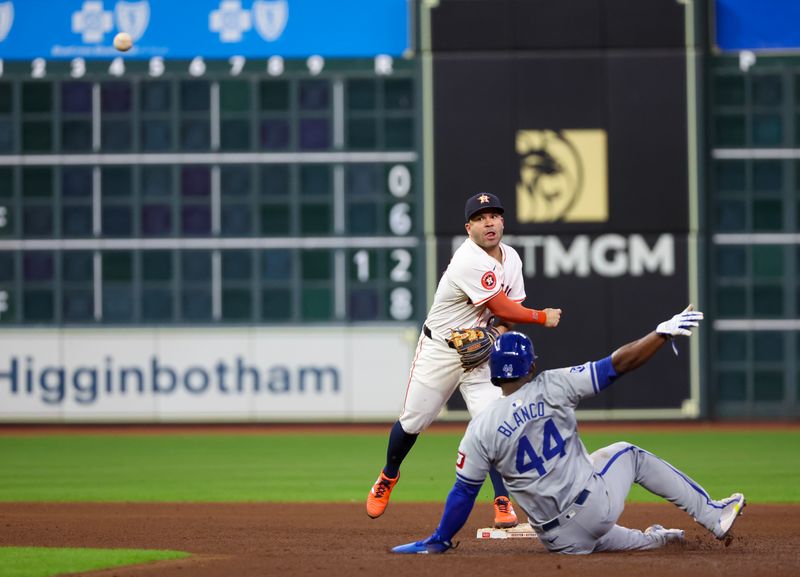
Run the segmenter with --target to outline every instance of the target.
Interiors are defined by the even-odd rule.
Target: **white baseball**
[[[114,37],[113,44],[116,49],[123,52],[128,51],[132,46],[133,41],[129,33],[125,32],[120,32]]]

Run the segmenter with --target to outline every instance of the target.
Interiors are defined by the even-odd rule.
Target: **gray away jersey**
[[[598,394],[598,382],[595,361],[578,366],[545,371],[511,395],[496,400],[470,422],[459,448],[456,473],[461,480],[469,484],[482,484],[492,464],[501,473],[514,500],[534,523],[541,524],[552,519],[573,502],[584,488],[594,472],[588,453],[578,435],[574,410],[581,399]]]

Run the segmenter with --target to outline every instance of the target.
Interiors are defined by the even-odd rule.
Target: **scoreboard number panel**
[[[320,56],[257,59],[236,55],[225,58],[141,59],[0,60],[0,323],[7,325],[101,325],[416,322],[424,315],[423,206],[419,182],[420,102],[418,95],[418,62],[381,55],[371,58],[337,59]]]
[[[204,76],[207,72],[206,60],[201,56],[197,56],[188,61],[188,65],[184,62],[170,62],[169,74],[179,74],[183,71],[194,77]],[[105,62],[108,74],[115,77],[123,77],[126,73],[126,62],[132,62],[119,55],[109,61],[89,61],[96,70],[100,62]],[[379,76],[388,76],[394,73],[395,59],[387,55],[378,55],[373,62],[374,73]],[[272,56],[266,60],[266,66],[261,69],[274,78],[283,75],[286,70],[285,59],[280,56]],[[147,75],[157,78],[168,72],[166,60],[160,56],[155,56],[146,61]],[[322,73],[326,66],[326,59],[319,55],[311,55],[304,61],[307,73],[315,77]],[[40,57],[30,61],[30,77],[43,80],[48,74],[48,61]],[[244,71],[248,61],[247,57],[235,55],[227,59],[229,76],[237,77]],[[69,65],[69,73],[72,78],[83,78],[87,73],[87,60],[81,57],[77,57],[68,61]],[[0,78],[5,74],[5,60],[0,59]],[[137,71],[141,68],[141,61],[132,61],[133,65]],[[52,63],[61,67],[64,62],[59,60]]]

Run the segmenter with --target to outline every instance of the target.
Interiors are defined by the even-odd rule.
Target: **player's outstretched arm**
[[[546,308],[542,310],[530,309],[523,306],[509,299],[507,295],[502,291],[500,291],[486,303],[488,307],[497,318],[513,323],[529,323],[540,324],[550,328],[556,327],[559,324],[562,310],[553,308]]]
[[[619,374],[631,371],[646,363],[668,340],[677,336],[690,336],[692,328],[697,327],[703,318],[703,312],[693,310],[691,303],[684,311],[675,315],[670,319],[659,324],[656,330],[635,341],[624,345],[612,353],[611,359],[614,370]]]
[[[392,553],[411,554],[435,554],[442,553],[454,547],[452,539],[466,522],[482,485],[467,484],[458,478],[446,500],[444,513],[437,529],[431,536],[424,540],[397,546],[392,549]]]

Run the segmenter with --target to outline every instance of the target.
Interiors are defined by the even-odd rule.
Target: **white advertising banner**
[[[419,333],[416,326],[362,328],[165,328],[0,330],[0,422],[158,422],[203,421],[209,422],[368,421],[396,419],[402,407],[409,368]]]

